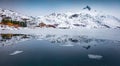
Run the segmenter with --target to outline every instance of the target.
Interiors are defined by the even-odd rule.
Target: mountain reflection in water
[[[23,42],[29,40],[45,40],[49,41],[54,44],[55,43],[56,43],[60,46],[73,46],[78,45],[76,46],[81,46],[86,49],[90,49],[92,47],[90,46],[95,46],[99,44],[120,44],[120,41],[114,40],[100,39],[93,38],[83,35],[73,35],[75,36],[67,35],[32,35],[18,34],[0,34],[0,47],[4,46],[13,45],[18,44],[16,43]]]

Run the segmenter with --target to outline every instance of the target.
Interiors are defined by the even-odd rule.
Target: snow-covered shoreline
[[[120,42],[120,30],[118,29],[89,29],[85,28],[77,29],[61,29],[47,28],[41,28],[31,29],[27,29],[23,28],[25,29],[13,30],[0,30],[0,34],[9,34],[7,33],[14,34],[23,34],[38,35],[48,35],[46,34],[51,35],[84,35],[95,38],[102,39],[117,40],[119,40]]]

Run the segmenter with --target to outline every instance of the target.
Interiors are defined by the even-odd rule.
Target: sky
[[[87,5],[88,5],[94,10],[101,11],[108,14],[113,15],[119,18],[120,18],[120,0],[0,0],[0,8],[5,9],[9,9],[23,14],[31,16],[42,16],[50,14],[56,12],[56,13],[67,12],[78,12],[82,10],[82,8],[83,8]]]

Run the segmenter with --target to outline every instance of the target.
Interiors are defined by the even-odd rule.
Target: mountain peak
[[[82,9],[88,9],[90,12],[91,8],[91,7],[87,5],[87,6]]]

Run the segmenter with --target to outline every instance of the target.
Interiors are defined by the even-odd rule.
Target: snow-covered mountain
[[[3,17],[4,18],[5,17],[14,21],[20,21],[25,22],[25,21],[30,24],[27,25],[34,25],[32,24],[36,23],[36,21],[35,17],[29,16],[19,13],[16,12],[11,10],[3,9],[0,8],[0,23]]]
[[[53,13],[49,15],[39,17],[35,17],[23,15],[19,13],[17,13],[11,10],[8,10],[0,9],[0,22],[4,16],[9,17],[13,20],[18,21],[24,21],[24,19],[27,19],[27,23],[30,23],[27,25],[32,26],[38,26],[41,22],[42,24],[42,22],[46,24],[55,25],[57,29],[58,28],[84,28],[82,27],[87,28],[120,28],[120,19],[117,18],[117,17],[106,14],[95,10],[91,10],[93,9],[89,6],[88,6],[84,8],[83,9],[83,10],[79,12],[75,13],[70,12],[64,13]]]
[[[11,10],[3,9],[0,8],[0,16],[3,17],[10,17],[12,20],[21,21],[24,19],[31,19],[31,18],[27,16],[16,12]]]
[[[105,13],[98,12],[94,10],[82,10],[81,12],[75,13],[69,13],[71,12],[65,13],[53,13],[49,15],[42,17],[39,18],[39,22],[45,22],[47,24],[58,24],[58,27],[74,28],[80,28],[84,27],[89,28],[120,28],[120,20],[117,18],[113,16],[105,14]]]

